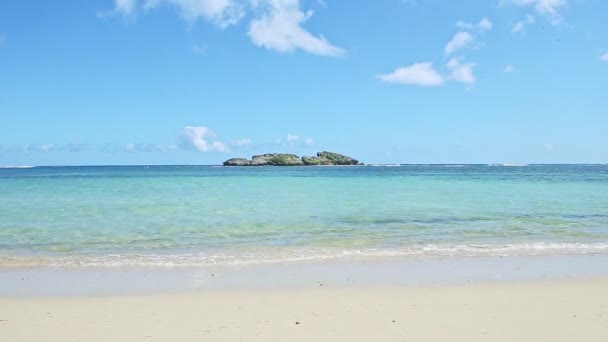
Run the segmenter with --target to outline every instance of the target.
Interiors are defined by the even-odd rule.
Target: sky
[[[608,1],[598,0],[222,0],[4,0],[0,2],[0,165],[210,164],[217,164],[229,158],[274,152],[308,155],[325,150],[347,154],[367,163],[608,163]]]

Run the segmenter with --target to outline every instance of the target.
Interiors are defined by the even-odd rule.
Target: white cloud
[[[52,144],[48,143],[50,144],[43,144],[27,145],[23,146],[23,151],[25,154],[29,154],[31,152],[38,152],[47,153],[52,151],[56,149],[56,144]]]
[[[444,84],[444,79],[433,67],[432,62],[425,62],[421,63],[417,63],[410,66],[398,68],[390,74],[377,75],[379,79],[385,82],[406,84],[424,86],[438,86]]]
[[[475,24],[470,23],[459,20],[456,24],[457,27],[464,30],[472,30],[487,31],[492,29],[493,28],[493,24],[490,20],[486,18],[482,18],[479,23]]]
[[[322,35],[314,35],[301,26],[313,16],[313,11],[301,11],[300,6],[300,0],[114,0],[114,8],[111,12],[101,13],[100,16],[119,14],[125,16],[134,17],[138,10],[148,11],[162,7],[172,7],[191,25],[200,19],[207,20],[223,28],[236,24],[250,11],[255,18],[251,20],[247,34],[256,46],[284,53],[300,49],[312,54],[334,57],[344,56],[345,50],[332,44]],[[193,46],[192,50],[196,53],[200,53],[202,49]],[[319,4],[323,6],[324,2],[320,0]]]
[[[193,53],[199,55],[205,55],[207,52],[207,46],[205,45],[201,45],[195,44],[190,47],[190,48]]]
[[[441,72],[436,70],[431,62],[426,62],[418,63],[405,67],[397,68],[394,72],[387,74],[383,74],[376,76],[382,81],[387,82],[425,86],[439,86],[449,81],[452,81],[467,84],[472,84],[476,82],[476,78],[474,74],[475,63],[463,62],[463,57],[453,57],[446,64],[447,71]],[[493,23],[485,17],[475,24],[460,20],[455,24],[461,30],[457,32],[444,48],[445,55],[448,56],[472,43],[477,35],[480,35],[493,28]],[[475,36],[471,33],[475,32]]]
[[[568,5],[568,0],[501,0],[500,3],[501,5],[508,4],[512,4],[520,6],[532,6],[536,12],[548,18],[551,23],[556,24],[560,23],[562,21],[562,17],[558,10]]]
[[[469,32],[462,31],[455,34],[453,38],[448,43],[445,47],[445,55],[449,55],[458,50],[464,47],[473,41],[473,37]]]
[[[449,79],[459,82],[467,84],[472,84],[476,82],[476,79],[473,73],[473,69],[475,65],[474,63],[462,63],[461,59],[453,58],[447,63],[447,67],[452,70],[451,71]]]
[[[599,58],[601,61],[608,62],[608,52],[605,53]]]
[[[183,136],[182,140],[188,147],[192,147],[201,152],[229,152],[230,150],[226,145],[219,141],[213,141],[209,140],[214,137],[214,133],[208,128],[204,126],[186,126],[183,130]]]
[[[520,22],[517,22],[513,25],[512,30],[513,33],[521,32],[522,31],[524,27],[524,22],[522,21],[518,21]]]
[[[567,5],[567,0],[537,0],[535,6],[536,11],[542,14],[547,15],[551,17],[556,19],[560,18],[558,11],[559,8]]]
[[[143,7],[146,10],[154,9],[162,5],[169,5],[174,7],[187,22],[193,23],[202,18],[212,22],[223,28],[236,24],[245,14],[243,3],[236,0],[145,0]]]
[[[491,30],[493,26],[493,23],[486,18],[483,18],[478,25],[481,30]]]
[[[231,145],[240,147],[244,146],[249,145],[252,143],[252,140],[247,138],[242,139],[236,140],[231,142]]]
[[[444,76],[434,69],[432,63],[428,62],[421,63],[417,63],[407,67],[398,68],[392,73],[378,76],[382,81],[386,82],[424,86],[438,86],[442,85],[447,81],[453,81],[468,84],[476,83],[476,79],[473,72],[474,63],[463,63],[461,59],[457,58],[451,58],[446,65],[450,72]]]
[[[130,15],[134,13],[136,9],[137,1],[138,0],[114,0],[114,8],[116,12],[125,15]]]
[[[302,12],[299,7],[299,0],[263,0],[270,8],[269,12],[256,19],[251,22],[248,34],[252,41],[257,46],[284,53],[300,49],[310,53],[325,56],[337,57],[342,56],[345,52],[343,49],[333,45],[322,36],[314,36],[300,26],[313,15],[313,11]]]
[[[299,136],[297,135],[288,134],[286,140],[288,142],[296,141],[299,140]]]
[[[512,28],[512,32],[514,33],[518,33],[523,31],[525,27],[535,23],[535,17],[529,14],[526,16],[526,19],[515,23]]]
[[[128,152],[166,152],[176,150],[177,146],[173,144],[164,145],[164,144],[139,143],[138,143],[129,143],[124,146],[124,150]]]
[[[552,152],[554,149],[554,145],[550,143],[547,143],[543,145],[544,149],[548,152]]]
[[[314,140],[310,138],[306,138],[304,141],[304,144],[310,146],[314,145]]]
[[[510,64],[509,64],[505,66],[504,71],[506,73],[513,73],[515,70],[514,66]]]

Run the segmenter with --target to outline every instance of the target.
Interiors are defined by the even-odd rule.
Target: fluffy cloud
[[[182,146],[196,149],[201,152],[228,152],[231,150],[226,145],[219,141],[215,140],[212,141],[215,135],[210,129],[204,126],[187,126],[183,128]]]
[[[270,8],[269,12],[265,14],[261,17],[252,21],[249,28],[248,34],[252,41],[255,45],[280,52],[289,52],[300,49],[310,53],[325,56],[337,57],[344,55],[344,50],[329,43],[322,35],[315,36],[300,26],[305,22],[313,15],[313,11],[302,12],[299,7],[299,0],[267,0],[268,4]]]
[[[286,140],[288,142],[296,141],[299,140],[299,136],[297,135],[288,134]]]
[[[413,85],[424,86],[438,86],[442,85],[447,81],[453,81],[468,84],[476,83],[476,79],[473,72],[474,63],[466,63],[458,58],[452,58],[446,65],[448,72],[443,75],[434,68],[431,62],[417,63],[407,67],[398,68],[393,73],[378,76],[382,81],[387,82]]]
[[[452,58],[447,64],[447,66],[451,71],[449,78],[457,82],[468,84],[472,84],[476,82],[476,79],[473,73],[473,69],[475,65],[474,63],[463,63],[459,58]]]
[[[475,63],[465,62],[462,57],[456,57],[450,59],[446,64],[447,69],[442,72],[436,70],[431,62],[416,63],[409,66],[398,68],[391,73],[378,75],[379,79],[385,82],[397,83],[422,86],[439,86],[451,81],[467,84],[472,84],[476,82],[476,78],[473,71]],[[478,36],[493,28],[493,24],[488,18],[483,18],[477,23],[470,23],[462,21],[457,21],[456,26],[460,29],[447,44],[444,49],[445,55],[448,56],[472,43],[475,39],[473,32]]]
[[[314,35],[303,28],[303,24],[312,17],[314,11],[301,11],[299,0],[114,0],[114,10],[110,13],[116,13],[127,16],[134,16],[138,10],[147,11],[163,7],[172,7],[190,24],[194,24],[197,20],[202,19],[213,23],[223,28],[236,24],[249,12],[253,17],[249,25],[248,35],[253,43],[257,46],[283,53],[290,52],[300,49],[309,53],[323,56],[338,57],[346,53],[343,49],[332,44],[322,35]],[[197,54],[201,50],[193,48]]]
[[[433,67],[432,62],[425,62],[421,63],[417,63],[406,67],[401,67],[388,74],[377,75],[379,79],[385,82],[405,84],[424,86],[438,86],[444,84],[444,79]]]
[[[310,138],[306,138],[304,141],[304,144],[308,146],[310,146],[314,145],[314,140]]]
[[[482,30],[491,30],[493,26],[492,22],[487,19],[488,18],[483,18],[478,25],[478,27]]]
[[[608,62],[608,52],[604,53],[601,57],[600,55],[600,60],[606,62]]]
[[[469,32],[462,31],[455,34],[453,38],[449,41],[445,47],[445,55],[449,55],[460,49],[464,47],[473,41],[473,37]]]

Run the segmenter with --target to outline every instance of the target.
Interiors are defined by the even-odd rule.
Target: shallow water
[[[457,165],[404,165],[388,167],[361,166],[353,167],[278,167],[230,168],[206,166],[164,166],[42,167],[0,170],[0,266],[40,265],[57,266],[111,266],[138,265],[157,266],[264,263],[286,261],[397,256],[454,255],[511,255],[608,253],[608,165],[527,165],[523,166]]]

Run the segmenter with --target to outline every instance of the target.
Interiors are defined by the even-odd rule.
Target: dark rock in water
[[[287,154],[271,153],[273,154],[255,155],[253,156],[251,161],[252,165],[262,165],[285,166],[296,166],[304,164],[299,156],[292,154]]]
[[[353,158],[340,154],[332,152],[325,151],[317,153],[317,157],[322,161],[322,165],[358,165],[359,161]]]
[[[225,166],[249,166],[251,165],[251,161],[244,158],[232,158],[227,160],[222,164]]]
[[[222,164],[226,166],[297,166],[308,165],[312,166],[317,165],[358,165],[359,161],[350,157],[337,153],[323,151],[325,152],[320,152],[315,156],[305,156],[301,158],[299,156],[292,154],[286,154],[274,153],[259,155],[254,155],[251,160],[243,158],[232,158],[227,160]]]

